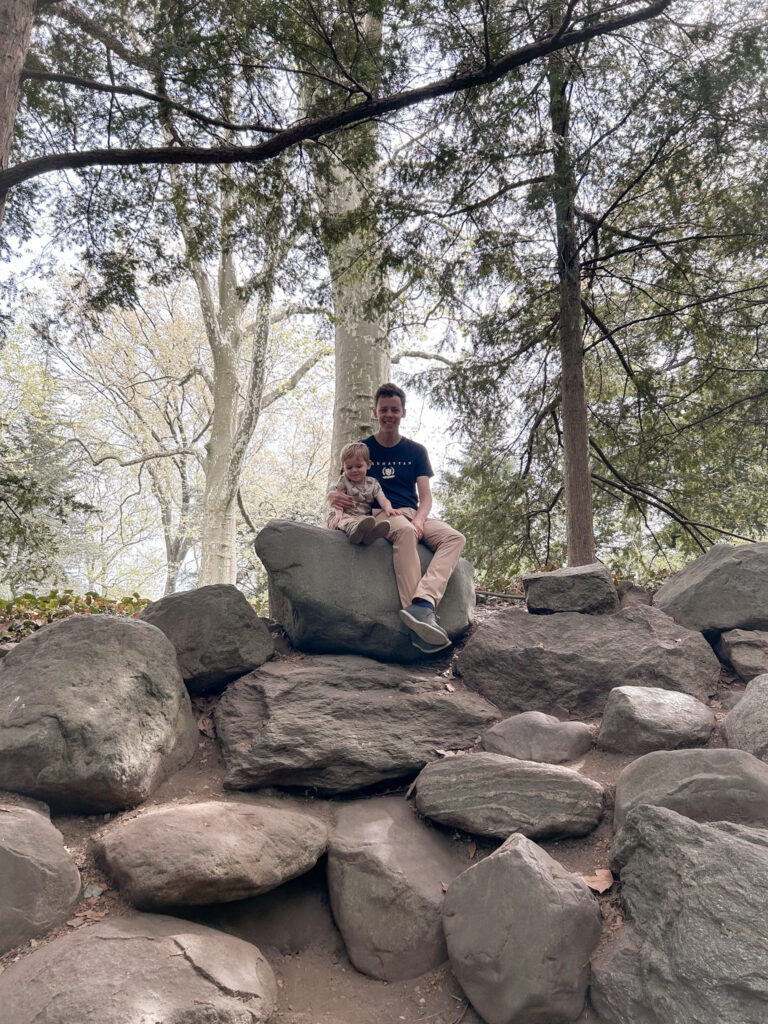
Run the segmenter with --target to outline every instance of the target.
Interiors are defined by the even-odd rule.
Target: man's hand
[[[418,540],[421,540],[424,532],[424,524],[426,517],[421,517],[418,513],[411,522],[411,524],[416,532]]]
[[[351,508],[354,504],[354,499],[351,495],[338,491],[334,490],[329,493],[329,503],[334,508],[343,510]]]

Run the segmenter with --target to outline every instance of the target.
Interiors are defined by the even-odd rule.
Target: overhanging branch
[[[659,16],[672,4],[673,0],[656,1],[627,14],[557,35],[551,34],[517,49],[490,64],[436,80],[419,87],[401,91],[385,97],[367,100],[323,116],[302,121],[277,131],[272,137],[254,146],[242,147],[229,146],[212,148],[172,146],[137,149],[100,149],[52,154],[23,162],[0,173],[0,196],[18,184],[54,170],[74,170],[94,166],[131,166],[161,164],[185,164],[212,165],[266,162],[302,142],[314,141],[327,134],[411,107],[427,100],[449,95],[496,82],[512,71],[549,54],[617,31]],[[65,3],[56,6],[72,12],[72,5]]]

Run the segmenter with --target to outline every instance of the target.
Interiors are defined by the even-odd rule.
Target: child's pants
[[[328,518],[328,526],[331,528],[336,528],[348,533],[359,521],[367,516],[360,514],[342,514],[341,518],[336,522],[335,510],[333,510],[334,514]]]

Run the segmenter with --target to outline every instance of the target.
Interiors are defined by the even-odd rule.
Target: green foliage
[[[134,617],[149,604],[149,599],[134,593],[118,600],[106,598],[91,590],[80,597],[70,590],[53,589],[46,594],[25,593],[9,600],[0,600],[0,640],[20,640],[44,626],[74,614],[104,614],[125,617]]]
[[[765,133],[762,111],[768,41],[765,21],[747,4],[714,8],[679,4],[675,23],[664,19],[588,45],[572,55],[570,156],[579,186],[575,212],[580,238],[585,373],[592,445],[595,531],[599,555],[623,575],[647,577],[676,568],[718,539],[762,539],[768,530],[764,491],[766,392],[765,330],[768,320]],[[458,344],[446,331],[446,345],[463,349],[451,368],[428,371],[410,382],[427,390],[466,441],[466,456],[449,476],[442,496],[448,514],[468,537],[467,556],[495,579],[566,559],[562,481],[557,269],[551,187],[552,145],[547,133],[549,95],[544,70],[537,66],[478,96],[476,103],[442,103],[443,124],[431,124],[430,145],[411,147],[393,177],[392,219],[401,227],[391,265],[405,274],[413,263],[419,284],[444,316],[452,316],[468,343]],[[427,115],[412,133],[427,129]]]

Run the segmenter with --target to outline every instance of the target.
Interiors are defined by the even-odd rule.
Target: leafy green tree
[[[577,363],[583,359],[591,457],[598,542],[605,552],[607,532],[630,518],[624,535],[634,539],[637,522],[663,544],[660,528],[668,517],[690,545],[705,546],[725,531],[747,536],[738,514],[720,515],[703,491],[700,473],[685,458],[693,434],[682,423],[711,380],[726,390],[719,408],[732,409],[724,364],[755,383],[754,400],[761,398],[760,367],[747,353],[764,320],[764,233],[760,231],[764,165],[758,137],[766,45],[765,24],[745,7],[712,13],[692,4],[680,26],[664,19],[568,53],[566,69],[550,66],[546,75],[529,68],[472,106],[443,106],[444,134],[410,150],[395,184],[405,228],[403,248],[392,257],[403,273],[415,274],[470,336],[471,350],[450,370],[431,370],[425,381],[437,401],[458,410],[456,426],[467,433],[470,457],[451,484],[464,492],[448,499],[460,525],[491,563],[515,567],[574,557],[564,537],[562,453],[570,430],[562,407],[575,385],[562,374],[565,326]],[[417,266],[405,250],[417,246],[421,254]],[[564,280],[572,296],[567,311],[563,308]],[[427,128],[415,121],[414,135]]]
[[[53,377],[20,363],[21,341],[13,337],[0,354],[0,580],[13,590],[62,577],[60,554],[69,529],[77,529],[92,508],[79,494],[79,467],[77,458],[62,451],[55,427],[59,397]]]

